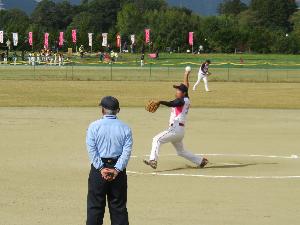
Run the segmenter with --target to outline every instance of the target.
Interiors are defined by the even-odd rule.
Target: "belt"
[[[114,167],[118,161],[119,157],[115,157],[117,158],[101,158],[101,162],[102,161],[104,165],[103,167],[108,168],[114,168]]]
[[[182,123],[177,124],[182,127],[184,127],[186,125]],[[171,124],[172,127],[174,124]]]

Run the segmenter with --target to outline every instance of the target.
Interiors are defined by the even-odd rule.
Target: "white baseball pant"
[[[193,88],[193,90],[196,90],[196,88],[200,83],[202,79],[203,79],[205,87],[205,90],[208,91],[209,91],[208,84],[208,76],[206,75],[204,75],[200,73],[198,75],[198,79]]]
[[[156,161],[158,160],[161,144],[170,143],[173,145],[177,152],[177,155],[182,157],[190,161],[199,166],[202,163],[203,157],[197,156],[189,151],[185,150],[183,143],[184,133],[184,127],[178,126],[180,125],[174,125],[176,126],[171,126],[168,130],[164,131],[157,135],[153,138],[152,148],[150,158],[150,160],[154,160]]]

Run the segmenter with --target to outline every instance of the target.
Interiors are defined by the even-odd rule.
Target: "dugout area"
[[[132,126],[135,140],[133,155],[128,168],[129,173],[129,212],[131,225],[197,225],[201,224],[212,225],[250,225],[280,224],[297,225],[300,220],[300,191],[300,165],[299,152],[300,110],[266,109],[231,109],[217,108],[213,109],[191,108],[186,133],[185,144],[187,148],[196,153],[206,153],[212,164],[207,168],[202,170],[193,168],[191,164],[175,156],[171,145],[165,145],[162,149],[158,170],[159,175],[150,175],[153,171],[143,165],[141,161],[149,152],[152,137],[168,125],[169,109],[160,109],[157,114],[149,114],[141,108],[122,108],[120,118]],[[31,107],[27,108],[1,107],[0,112],[0,147],[1,151],[0,164],[0,212],[1,224],[20,224],[24,225],[41,224],[45,225],[60,224],[84,224],[88,173],[89,165],[84,141],[86,128],[90,122],[99,117],[99,110],[95,108],[84,108],[76,107],[63,108]]]

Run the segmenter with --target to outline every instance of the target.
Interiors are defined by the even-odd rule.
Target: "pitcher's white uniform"
[[[150,160],[154,160],[157,161],[158,159],[161,144],[172,143],[177,152],[178,156],[183,157],[199,166],[202,163],[203,157],[199,157],[195,155],[190,152],[185,150],[183,143],[183,140],[185,132],[184,128],[187,119],[187,115],[190,107],[190,101],[188,97],[181,99],[177,99],[173,101],[169,102],[162,102],[161,104],[172,107],[170,119],[169,124],[169,128],[165,131],[164,131],[157,135],[153,139],[152,148],[150,158]],[[170,105],[179,105],[174,107]]]
[[[209,65],[205,63],[203,63],[200,68],[198,74],[198,79],[193,88],[193,91],[195,91],[197,86],[199,85],[202,79],[203,79],[205,87],[205,89],[208,93],[209,90],[208,85],[208,71]]]

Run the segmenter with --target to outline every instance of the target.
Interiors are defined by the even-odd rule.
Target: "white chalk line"
[[[239,176],[229,175],[211,175],[195,174],[173,173],[160,173],[154,172],[150,173],[133,171],[127,171],[128,174],[134,175],[155,176],[163,176],[184,177],[195,177],[202,178],[223,179],[275,179],[300,179],[300,175],[290,176],[245,176],[237,175]],[[291,159],[299,159],[298,155],[285,156],[271,155],[247,154],[233,154],[213,153],[205,153],[201,154],[195,154],[198,155],[212,156],[243,157],[249,157],[268,158],[272,158]],[[175,154],[166,154],[161,156],[165,157],[174,156],[178,156]],[[241,164],[220,163],[218,164],[227,165],[243,165]],[[131,156],[131,158],[140,158],[140,156]],[[145,155],[145,157],[149,156],[150,155]]]
[[[274,158],[291,159],[299,159],[299,156],[297,155],[284,156],[272,155],[268,155],[252,154],[227,154],[215,153],[211,154],[213,153],[210,153],[206,154],[195,154],[198,155],[217,156],[221,156],[236,157],[252,157],[269,158]]]
[[[208,156],[217,156],[234,157],[249,157],[266,158],[273,158],[290,159],[300,159],[300,157],[297,155],[284,156],[274,155],[269,155],[251,154],[233,154],[215,153],[200,153],[202,154],[197,154],[195,155]],[[160,155],[160,157],[165,157],[174,156],[178,156],[175,154],[163,154],[165,155]],[[131,158],[139,158],[142,156],[138,156],[134,155],[136,156],[131,156]],[[149,157],[149,155],[145,155],[141,157]]]
[[[223,179],[229,178],[234,179],[300,179],[300,175],[298,176],[242,176],[224,175],[210,175],[192,174],[185,174],[181,173],[176,174],[168,173],[154,173],[156,172],[148,173],[132,171],[127,171],[128,174],[136,175],[153,176],[164,176],[183,177],[195,177],[204,178]]]

